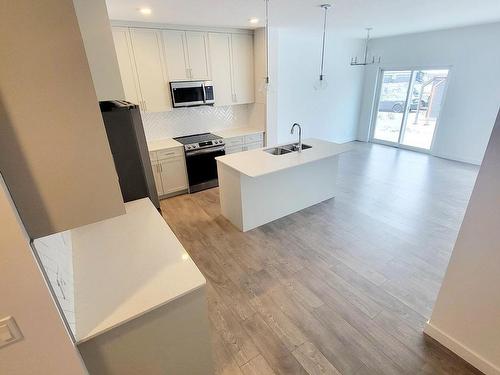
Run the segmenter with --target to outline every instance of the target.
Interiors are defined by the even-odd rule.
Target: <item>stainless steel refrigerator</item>
[[[143,198],[148,197],[157,208],[160,209],[159,199],[156,188],[145,135],[140,112],[138,105],[126,101],[116,100],[111,101],[100,101],[100,106],[108,139],[119,179],[120,186],[124,201],[127,202]]]

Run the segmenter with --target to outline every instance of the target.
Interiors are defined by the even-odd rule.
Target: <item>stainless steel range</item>
[[[189,183],[189,192],[191,193],[218,186],[217,167],[215,157],[225,155],[225,144],[223,138],[210,133],[199,134],[175,138],[174,139],[184,145],[187,171]]]

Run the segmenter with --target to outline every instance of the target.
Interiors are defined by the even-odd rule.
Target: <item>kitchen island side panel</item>
[[[276,172],[257,177],[251,177],[241,174],[241,189],[242,213],[241,218],[242,224],[239,228],[244,232],[252,229],[334,197],[336,193],[336,184],[338,165],[338,155]]]
[[[221,211],[222,215],[228,219],[237,227],[241,230],[243,225],[242,220],[242,207],[241,184],[242,174],[221,162],[217,161],[219,185],[219,190]]]
[[[78,345],[78,347],[90,374],[109,375],[135,375],[139,374],[158,375],[170,374],[181,375],[210,375],[214,373],[212,359],[206,296],[206,288],[202,287],[148,313]]]

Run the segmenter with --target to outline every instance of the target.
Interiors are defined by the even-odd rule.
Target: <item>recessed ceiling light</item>
[[[259,23],[259,19],[255,17],[253,17],[249,19],[249,21],[251,24],[255,24]]]
[[[151,8],[141,8],[139,9],[140,13],[142,13],[144,15],[150,15],[152,12]]]

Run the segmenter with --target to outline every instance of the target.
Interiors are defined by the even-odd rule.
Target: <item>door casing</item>
[[[452,66],[427,66],[399,67],[394,68],[386,66],[387,67],[380,67],[377,72],[375,98],[373,105],[370,122],[369,140],[370,142],[419,152],[429,154],[433,154],[435,138],[441,117],[441,112],[446,103],[447,94],[450,77],[452,73]],[[401,126],[398,143],[375,139],[374,136],[377,117],[380,100],[381,89],[383,84],[383,75],[385,71],[411,71],[412,73],[411,79],[413,79],[413,73],[418,70],[448,70],[448,74],[446,80],[442,103],[439,115],[437,119],[430,148],[428,149],[405,145],[400,143],[403,132],[406,125],[406,119],[404,118]],[[412,82],[410,82],[407,94],[407,103],[412,86]],[[407,115],[405,106],[405,108],[405,118]]]

